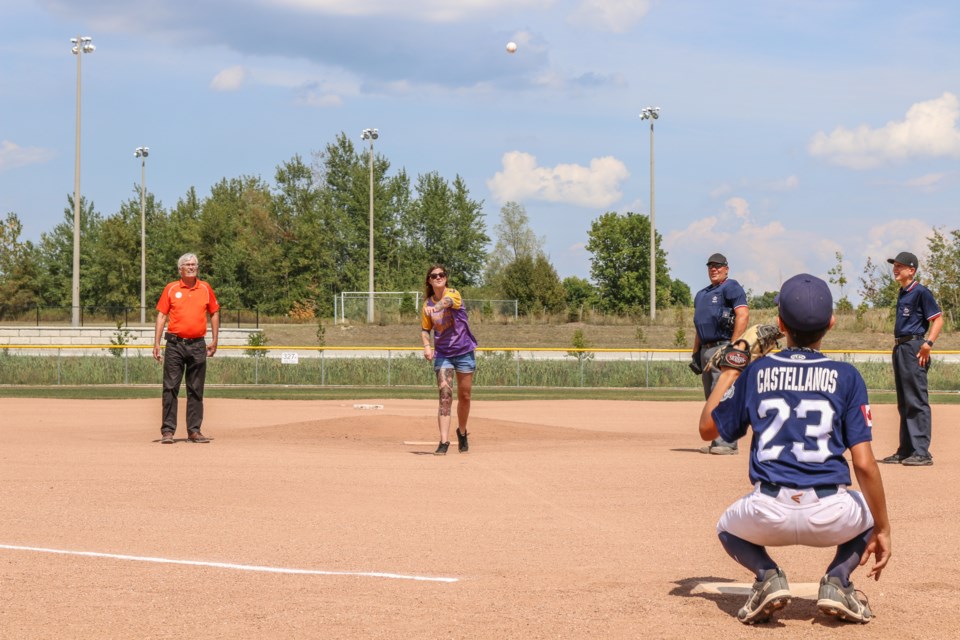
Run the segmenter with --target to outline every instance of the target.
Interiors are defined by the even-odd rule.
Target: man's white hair
[[[181,269],[183,264],[191,259],[199,264],[199,261],[196,255],[192,253],[186,253],[179,257],[177,264],[178,271]]]

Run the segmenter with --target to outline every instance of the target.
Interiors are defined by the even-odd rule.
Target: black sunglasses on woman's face
[[[429,277],[431,278],[429,279],[437,279],[435,280],[441,279],[446,277],[446,273],[431,273]]]

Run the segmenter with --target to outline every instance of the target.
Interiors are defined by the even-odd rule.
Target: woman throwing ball
[[[446,455],[449,445],[449,434],[453,395],[453,380],[456,373],[458,427],[456,431],[459,452],[464,453],[469,450],[467,426],[470,410],[472,377],[476,367],[475,354],[477,343],[469,328],[467,312],[459,292],[447,286],[447,271],[443,265],[434,263],[428,271],[425,280],[425,299],[421,316],[421,336],[425,360],[432,360],[439,391],[438,425],[440,433],[440,443],[434,455]],[[434,336],[432,348],[430,342],[431,329]]]

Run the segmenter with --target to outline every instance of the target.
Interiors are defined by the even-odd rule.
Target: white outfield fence
[[[372,292],[375,319],[379,322],[395,321],[406,315],[419,313],[424,299],[422,291],[380,292]],[[342,292],[333,297],[334,319],[335,324],[350,322],[366,322],[368,305],[371,296],[371,292]],[[470,314],[478,313],[484,316],[518,318],[518,300],[504,300],[464,298],[464,302]]]

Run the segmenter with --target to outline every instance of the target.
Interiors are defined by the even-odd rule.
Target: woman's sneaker
[[[751,594],[747,601],[737,614],[738,619],[745,624],[754,624],[770,621],[773,612],[789,604],[791,597],[786,576],[780,568],[765,571],[763,580],[754,583]]]
[[[851,582],[847,587],[843,587],[840,579],[832,576],[825,576],[820,582],[817,605],[820,611],[827,615],[833,616],[848,622],[866,623],[874,617],[865,594],[856,590]]]
[[[434,453],[434,455],[446,455],[450,442],[440,442],[438,447]]]
[[[461,453],[468,452],[469,448],[468,437],[468,432],[461,434],[459,428],[455,431],[458,439],[458,451]]]

